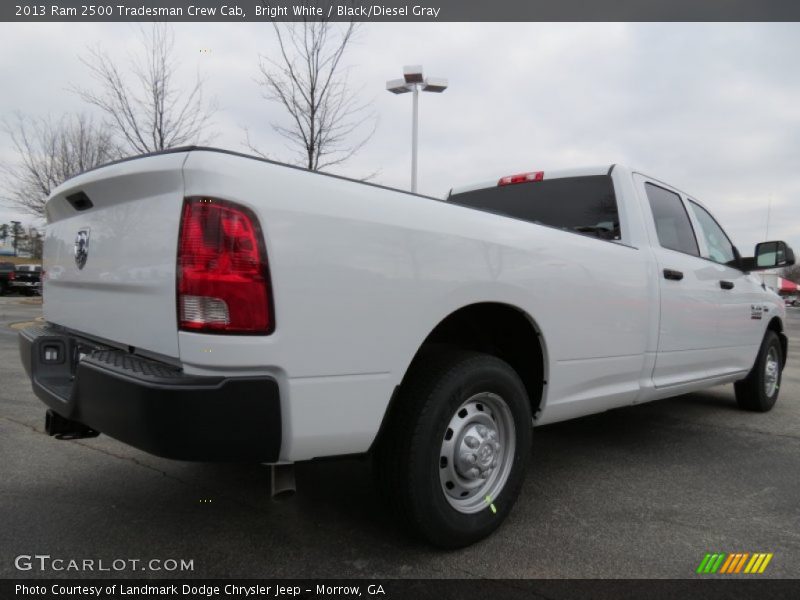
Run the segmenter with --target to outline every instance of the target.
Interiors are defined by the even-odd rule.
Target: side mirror
[[[760,243],[756,245],[754,258],[755,266],[753,270],[759,270],[790,266],[795,264],[795,258],[792,249],[783,241],[770,241]]]

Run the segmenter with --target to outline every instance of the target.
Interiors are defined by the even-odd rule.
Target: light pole
[[[448,79],[440,78],[424,78],[422,66],[417,65],[413,66],[404,66],[404,78],[387,81],[385,89],[395,94],[413,93],[412,126],[412,154],[411,177],[411,192],[417,192],[417,165],[418,143],[418,107],[420,86],[422,91],[427,92],[441,93],[448,87]]]

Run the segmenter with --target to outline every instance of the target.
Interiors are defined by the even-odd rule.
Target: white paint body
[[[280,460],[293,461],[366,451],[376,436],[391,397],[421,344],[438,323],[460,308],[479,302],[505,303],[525,313],[542,336],[547,384],[537,424],[551,423],[617,407],[672,396],[743,378],[752,366],[769,320],[785,314],[784,303],[753,275],[660,247],[642,183],[655,180],[617,165],[612,171],[623,236],[618,244],[401,192],[220,152],[195,150],[151,156],[107,166],[71,179],[55,191],[49,203],[45,257],[44,313],[47,321],[182,366],[187,373],[235,375],[270,374],[280,385],[283,435]],[[253,209],[264,232],[274,297],[276,331],[270,336],[209,335],[177,331],[175,286],[176,256],[182,198],[197,195],[217,196]],[[72,255],[76,232],[90,228],[89,259],[80,271]],[[64,198],[82,189],[96,206],[78,213]],[[545,173],[545,178],[607,173],[607,167]],[[682,282],[664,280],[663,268],[680,269],[687,275]],[[752,302],[767,307],[763,320],[750,320]],[[722,278],[735,281],[733,291],[718,288]]]

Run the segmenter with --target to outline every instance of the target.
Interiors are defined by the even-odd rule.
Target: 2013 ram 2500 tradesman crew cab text
[[[782,242],[760,243],[753,257],[742,258],[717,222],[696,199],[654,178],[621,166],[519,174],[456,190],[444,201],[212,149],[186,148],[110,164],[66,181],[49,198],[44,256],[44,325],[20,332],[20,354],[37,396],[48,406],[47,432],[65,437],[103,433],[150,453],[175,459],[290,463],[328,456],[371,453],[384,494],[414,531],[444,548],[466,545],[488,535],[509,513],[522,485],[531,449],[531,427],[732,382],[741,408],[766,412],[776,403],[786,352],[783,302],[749,271],[794,263],[792,251]]]

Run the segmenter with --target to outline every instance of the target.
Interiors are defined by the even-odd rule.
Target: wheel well
[[[778,317],[773,317],[770,321],[767,327],[767,330],[773,330],[778,336],[781,346],[782,355],[783,361],[782,360],[784,367],[787,359],[788,343],[787,336],[783,332],[783,325],[781,319]]]
[[[532,415],[536,416],[540,408],[545,383],[544,374],[544,352],[539,334],[531,321],[525,313],[509,305],[498,303],[480,303],[464,307],[452,313],[436,326],[425,340],[420,350],[434,344],[444,344],[481,352],[495,356],[505,361],[517,372],[523,383],[530,399]]]

